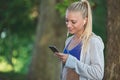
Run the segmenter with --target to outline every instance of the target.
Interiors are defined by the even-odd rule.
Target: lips
[[[69,29],[67,30],[71,32],[72,30],[73,29]]]
[[[68,29],[69,33],[73,33],[73,30],[72,29]]]

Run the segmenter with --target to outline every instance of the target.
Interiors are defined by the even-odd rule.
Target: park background
[[[60,62],[53,54],[48,47],[50,45],[55,45],[62,51],[64,47],[64,43],[66,38],[67,38],[67,28],[66,28],[64,16],[65,16],[65,11],[68,5],[75,1],[79,1],[77,0],[11,0],[13,1],[7,0],[1,0],[0,5],[0,80],[59,80],[60,71]],[[120,34],[119,29],[120,31],[120,16],[119,11],[120,13],[119,5],[120,1],[118,0],[113,1],[111,0],[89,0],[91,7],[92,5],[93,25],[93,32],[102,37],[103,40],[105,45],[105,60],[106,64],[105,71],[105,76],[104,80],[118,80],[120,77],[120,71],[119,73],[120,67],[120,41],[119,43],[120,36],[117,34]]]

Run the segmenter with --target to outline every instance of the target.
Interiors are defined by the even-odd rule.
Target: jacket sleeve
[[[104,56],[103,52],[104,46],[102,40],[98,38],[95,38],[90,40],[89,49],[88,48],[90,59],[87,60],[90,60],[90,64],[87,64],[82,62],[78,60],[74,57],[70,55],[69,55],[67,60],[65,64],[65,68],[66,67],[70,68],[76,71],[80,76],[90,79],[98,80],[102,80],[104,73]]]

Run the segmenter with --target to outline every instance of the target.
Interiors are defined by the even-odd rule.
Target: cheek
[[[80,29],[83,28],[83,22],[78,22],[80,23],[76,24],[76,28]]]

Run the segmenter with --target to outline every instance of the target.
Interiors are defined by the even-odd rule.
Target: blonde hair
[[[92,14],[90,5],[88,1],[87,0],[83,0],[81,1],[75,2],[70,5],[67,9],[67,11],[78,12],[78,11],[81,12],[81,13],[84,19],[85,18],[87,17],[87,22],[85,26],[85,29],[81,37],[82,41],[82,45],[83,43],[82,47],[84,54],[86,52],[86,48],[87,48],[88,41],[92,33]]]

